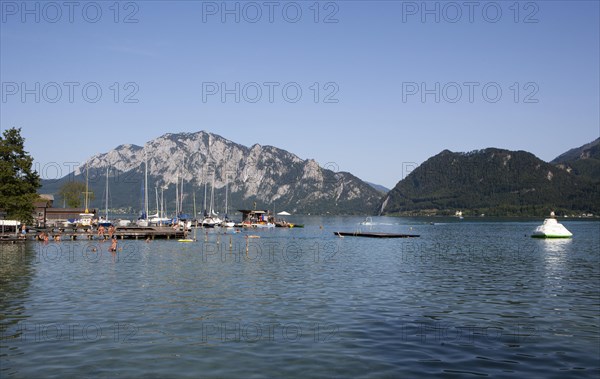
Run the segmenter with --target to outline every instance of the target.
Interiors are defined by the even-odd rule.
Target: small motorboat
[[[530,237],[537,238],[572,238],[572,233],[568,230],[563,225],[559,223],[555,217],[554,212],[551,212],[550,218],[545,219],[542,225],[538,226]]]

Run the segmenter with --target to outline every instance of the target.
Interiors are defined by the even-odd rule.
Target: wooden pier
[[[8,235],[4,235],[0,234],[0,243],[3,244],[13,244],[22,243],[26,241],[26,239],[22,238],[21,238],[13,233],[13,234]]]
[[[187,235],[187,233],[181,230],[168,227],[121,227],[116,229],[115,235],[116,235],[118,239],[180,239]]]
[[[181,230],[168,227],[118,227],[113,234],[116,238],[121,240],[126,239],[148,239],[152,240],[157,239],[181,239],[186,237],[187,233]],[[109,233],[98,234],[96,230],[92,231],[79,229],[60,229],[37,230],[36,239],[43,232],[47,234],[49,240],[54,240],[56,236],[60,236],[60,241],[75,240],[87,240],[110,239]]]

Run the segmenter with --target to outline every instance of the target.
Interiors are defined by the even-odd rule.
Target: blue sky
[[[443,150],[464,151],[492,147],[529,151],[546,160],[600,137],[599,10],[598,1],[472,2],[470,8],[463,2],[350,1],[242,2],[163,1],[95,2],[79,2],[70,9],[62,2],[2,1],[0,26],[1,128],[22,127],[29,151],[41,167],[61,165],[66,175],[69,162],[79,162],[124,143],[140,144],[169,132],[209,131],[244,145],[273,145],[341,171],[348,171],[365,180],[393,187],[411,168]],[[56,176],[55,170],[45,170],[49,177]]]

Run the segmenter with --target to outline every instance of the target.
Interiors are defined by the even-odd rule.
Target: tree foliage
[[[0,207],[6,214],[6,219],[15,219],[30,225],[33,221],[34,202],[38,197],[36,191],[41,185],[39,175],[32,169],[33,159],[24,148],[25,139],[21,135],[21,128],[11,128],[4,131],[0,139]]]
[[[67,207],[74,208],[78,208],[82,206],[85,195],[86,188],[86,184],[84,182],[72,181],[68,181],[62,185],[59,191],[58,195],[65,200]],[[91,191],[88,196],[88,201],[94,200],[94,195]]]

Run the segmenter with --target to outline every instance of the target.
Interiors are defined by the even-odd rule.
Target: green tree
[[[33,223],[34,202],[38,197],[36,191],[41,185],[39,176],[36,172],[32,170],[33,158],[24,149],[24,144],[25,140],[21,135],[21,128],[11,128],[4,131],[0,139],[0,207],[6,214],[6,219],[15,219],[27,224]]]
[[[71,181],[66,183],[59,189],[59,194],[65,201],[67,206],[73,208],[78,208],[82,206],[83,200],[85,195],[86,185],[82,182]],[[94,195],[92,191],[88,195],[88,200],[90,201],[94,200]]]

